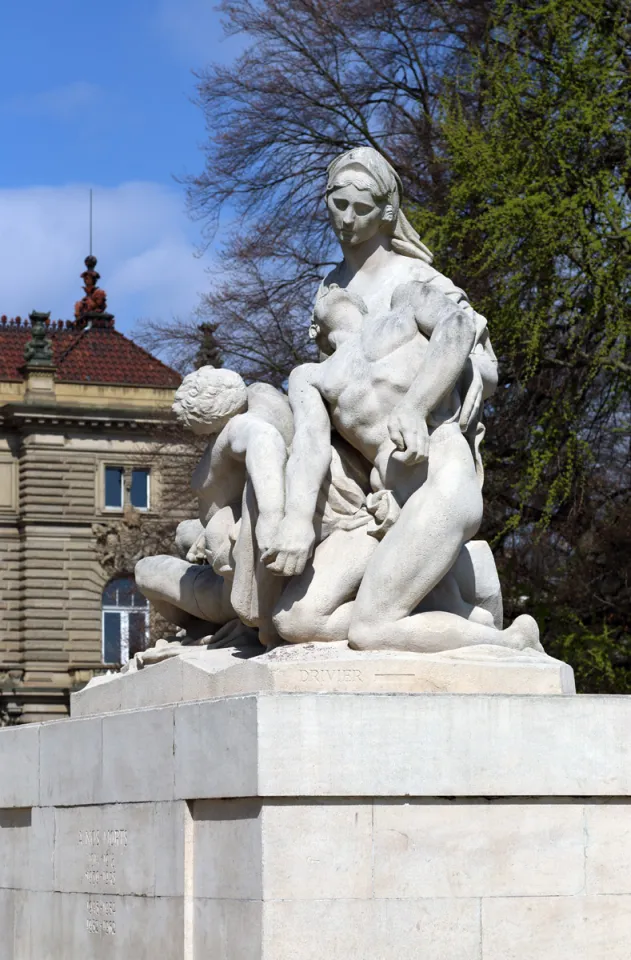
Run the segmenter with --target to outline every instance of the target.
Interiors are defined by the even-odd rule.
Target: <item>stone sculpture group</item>
[[[267,384],[246,385],[232,370],[203,367],[185,378],[175,397],[174,412],[184,426],[209,440],[191,481],[199,500],[199,519],[181,524],[176,538],[180,555],[141,559],[135,570],[137,585],[166,619],[182,627],[183,642],[230,643],[239,631],[257,631],[259,642],[269,649],[281,643],[346,642],[355,650],[391,650],[432,653],[477,645],[540,650],[538,624],[525,613],[503,630],[501,589],[490,547],[475,537],[482,519],[482,408],[497,386],[497,367],[485,319],[471,307],[464,292],[430,265],[433,257],[403,213],[401,180],[388,162],[371,147],[347,151],[329,166],[326,198],[329,217],[343,253],[343,261],[321,282],[309,332],[320,352],[320,362],[301,365],[290,374],[287,396]]]

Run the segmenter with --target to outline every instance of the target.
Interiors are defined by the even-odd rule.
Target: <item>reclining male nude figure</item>
[[[340,632],[347,627],[350,646],[359,649],[391,649],[432,652],[478,644],[492,644],[519,649],[539,646],[537,623],[528,615],[519,616],[508,630],[497,630],[488,617],[463,609],[457,613],[424,609],[423,603],[453,567],[463,547],[477,532],[482,518],[482,498],[472,452],[459,426],[465,368],[476,339],[475,320],[428,283],[410,282],[395,288],[390,309],[375,317],[366,316],[363,300],[336,287],[322,298],[318,319],[328,326],[328,335],[335,352],[321,363],[300,366],[289,377],[289,397],[294,415],[294,439],[287,469],[285,516],[263,559],[271,571],[290,578],[302,574],[314,547],[313,516],[318,493],[330,460],[330,424],[373,465],[370,482],[374,491],[391,491],[402,511],[398,519],[376,547],[354,530],[353,541],[325,542],[328,570],[316,585],[313,574],[306,595],[363,577],[355,601],[337,608]],[[298,579],[285,590],[273,619],[281,636],[291,641],[296,604],[291,599],[298,587]],[[316,557],[315,573],[324,567]]]
[[[165,619],[184,628],[192,639],[199,639],[239,616],[244,623],[259,629],[259,638],[264,645],[277,639],[270,617],[283,585],[260,563],[254,540],[266,546],[284,514],[284,471],[293,432],[292,415],[287,398],[270,385],[256,384],[247,387],[240,376],[231,370],[203,367],[186,377],[176,394],[173,409],[179,421],[194,432],[210,439],[190,482],[199,500],[199,523],[187,521],[179,526],[177,540],[189,548],[188,557],[205,554],[210,566],[167,555],[144,558],[135,567],[136,584]]]

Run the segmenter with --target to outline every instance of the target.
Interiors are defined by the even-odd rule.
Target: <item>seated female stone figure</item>
[[[539,648],[537,624],[525,615],[506,630],[423,606],[461,555],[462,548],[478,530],[482,513],[479,473],[474,458],[483,401],[497,386],[496,362],[484,320],[472,309],[464,293],[431,265],[433,257],[403,213],[401,180],[385,158],[369,146],[350,150],[329,165],[326,195],[328,215],[343,252],[343,261],[323,280],[316,303],[334,286],[363,301],[361,338],[348,333],[344,350],[323,363],[299,368],[290,377],[290,396],[295,419],[295,438],[289,463],[285,517],[264,559],[280,575],[300,576],[314,548],[313,485],[327,466],[329,418],[338,431],[373,464],[372,488],[392,491],[401,507],[401,516],[370,556],[346,625],[351,645],[360,649],[389,648],[428,652],[480,643]],[[403,308],[398,332],[389,313],[393,292],[411,282],[451,303],[433,329],[423,330],[423,317]],[[293,606],[284,602],[275,615],[278,629],[288,635]],[[464,397],[458,384],[469,369],[469,383]],[[447,416],[438,410],[447,401]],[[438,424],[429,421],[439,411]]]

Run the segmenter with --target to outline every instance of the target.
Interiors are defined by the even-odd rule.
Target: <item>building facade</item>
[[[179,375],[117,331],[98,281],[95,258],[89,257],[83,275],[85,296],[75,307],[75,320],[51,322],[47,315],[32,313],[28,321],[0,319],[0,723],[23,723],[67,714],[70,694],[97,673],[119,665],[148,641],[149,608],[133,583],[133,563],[142,554],[160,551],[178,516],[164,517],[167,489],[177,487],[178,448],[163,437]]]

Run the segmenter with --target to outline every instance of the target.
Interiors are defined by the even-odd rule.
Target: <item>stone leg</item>
[[[477,531],[482,516],[482,499],[469,449],[464,438],[459,435],[436,446],[430,455],[427,481],[407,501],[396,524],[386,535],[369,562],[353,608],[349,637],[350,645],[356,649],[393,649],[430,653],[478,644],[497,645],[518,649],[529,647],[541,649],[536,622],[529,616],[520,616],[508,630],[498,631],[493,625],[474,622],[448,612],[426,612],[410,615],[453,566],[463,546]]]
[[[462,618],[494,627],[498,630],[503,630],[503,608],[501,588],[493,555],[487,541],[475,540],[466,543],[462,548],[452,568],[415,609],[415,613],[434,611],[442,611],[456,614]]]
[[[414,614],[430,612],[446,612],[467,620],[495,628],[492,614],[487,610],[476,604],[474,596],[473,602],[464,598],[461,586],[454,570],[450,570],[413,611]]]
[[[210,566],[191,564],[179,558],[163,555],[141,559],[136,565],[135,576],[138,588],[166,619],[186,628],[194,621],[203,621],[213,625],[223,624],[236,617],[229,600],[231,584],[215,573]]]
[[[366,526],[352,531],[335,531],[316,548],[312,562],[308,564],[303,574],[290,580],[281,597],[274,614],[274,622],[279,634],[284,640],[294,643],[314,641],[326,642],[347,640],[354,598],[369,561],[378,546],[378,541],[367,533]]]
[[[464,599],[469,602],[488,611],[492,616],[495,627],[500,631],[503,627],[503,606],[501,586],[494,558],[489,544],[483,540],[469,540],[464,546],[454,566],[454,573],[459,584]]]

